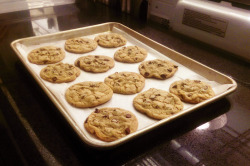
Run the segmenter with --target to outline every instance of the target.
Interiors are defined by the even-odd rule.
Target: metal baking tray
[[[237,87],[236,82],[231,78],[194,60],[150,39],[127,27],[119,23],[111,22],[81,28],[69,30],[47,35],[25,38],[13,41],[11,46],[21,61],[30,73],[67,121],[80,138],[84,142],[94,147],[102,148],[109,147],[114,147],[132,139],[146,132],[149,132],[159,126],[165,125],[169,122],[178,118],[197,109],[213,102],[233,92]],[[110,32],[120,33],[125,36],[128,42],[127,45],[137,45],[148,50],[149,54],[146,60],[154,59],[158,58],[171,60],[179,66],[178,70],[174,76],[166,80],[146,79],[146,85],[142,92],[147,90],[150,88],[158,88],[168,91],[169,86],[173,81],[187,78],[199,79],[210,82],[213,88],[216,92],[216,96],[198,104],[184,104],[184,110],[168,118],[160,120],[155,120],[150,118],[145,115],[140,113],[133,108],[132,100],[138,94],[132,95],[128,95],[114,94],[111,100],[103,105],[98,106],[97,108],[106,107],[120,107],[131,111],[138,117],[139,126],[137,131],[125,137],[112,142],[105,142],[101,141],[87,132],[84,128],[83,124],[86,118],[96,107],[92,108],[82,109],[72,107],[65,101],[64,96],[65,89],[76,83],[86,81],[103,81],[105,77],[117,71],[133,71],[139,73],[138,67],[140,63],[134,64],[128,64],[116,62],[115,67],[106,73],[98,74],[89,73],[82,71],[81,76],[71,83],[56,84],[49,83],[41,79],[39,75],[40,69],[47,65],[37,65],[29,63],[27,56],[28,52],[35,48],[36,48],[46,45],[55,45],[64,48],[64,43],[67,39],[75,37],[86,37],[93,38],[98,34]],[[118,48],[108,49],[110,48],[102,48],[98,46],[98,49],[93,52],[80,55],[76,55],[71,53],[66,52],[66,58],[61,62],[73,64],[73,61],[80,56],[83,56],[88,54],[95,55],[100,54],[112,57],[114,53]]]

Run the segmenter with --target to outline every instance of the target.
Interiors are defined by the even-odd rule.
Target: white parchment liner
[[[26,65],[30,66],[37,76],[41,81],[53,94],[57,99],[63,106],[71,117],[82,131],[88,139],[90,139],[94,144],[103,145],[108,143],[100,140],[88,133],[85,129],[83,124],[88,115],[96,108],[109,107],[119,107],[133,112],[136,116],[139,122],[138,131],[158,121],[150,118],[145,115],[140,113],[135,110],[132,104],[134,98],[137,94],[132,95],[128,95],[114,94],[111,100],[104,104],[94,108],[81,109],[73,107],[67,103],[64,96],[66,89],[70,86],[77,83],[87,81],[101,81],[103,82],[106,77],[116,72],[129,71],[139,73],[138,67],[140,63],[131,64],[127,63],[122,63],[115,61],[115,67],[108,71],[104,73],[92,73],[86,72],[82,70],[80,75],[75,81],[68,83],[55,84],[45,81],[41,79],[39,74],[41,69],[47,65],[38,65],[30,63],[27,58],[28,53],[32,50],[44,46],[51,45],[60,47],[64,48],[65,40],[60,40],[55,42],[37,43],[33,45],[26,45],[18,43],[17,48],[25,60]],[[144,48],[148,51],[148,57],[144,60],[162,59],[166,59],[171,61],[178,65],[178,70],[173,77],[166,80],[146,79],[145,86],[142,92],[147,90],[150,88],[155,88],[164,90],[169,91],[169,87],[171,83],[178,80],[185,79],[195,79],[203,81],[211,85],[216,95],[218,95],[226,91],[233,84],[220,84],[211,80],[210,81],[178,63],[177,63],[131,36],[117,28],[113,28],[112,32],[118,33],[123,35],[127,40],[126,46],[135,45]],[[89,53],[81,54],[76,54],[70,53],[66,51],[66,57],[61,61],[64,63],[74,64],[74,61],[78,58],[82,56],[91,55],[105,55],[113,58],[115,51],[121,48],[103,48],[98,45],[97,49]],[[195,105],[191,104],[184,103],[184,111],[189,108]],[[78,36],[81,37],[86,37],[92,39],[98,34],[86,36]]]

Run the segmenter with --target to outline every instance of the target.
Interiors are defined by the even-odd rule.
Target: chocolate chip
[[[150,62],[149,60],[148,64],[152,64],[151,60]]]
[[[99,58],[99,56],[95,56],[95,58]]]
[[[154,98],[149,98],[153,101],[156,99]]]
[[[186,96],[191,97],[193,95],[190,93]]]
[[[43,62],[45,65],[48,61],[49,60],[44,60]]]
[[[177,88],[177,85],[175,85],[171,88]]]
[[[178,66],[176,65],[174,65],[174,68],[178,68]]]
[[[170,71],[168,72],[172,72],[172,69],[170,68],[166,70]]]
[[[76,67],[77,65],[79,68],[80,64],[80,62],[79,59],[76,63]]]
[[[163,67],[165,65],[160,64],[156,65],[159,67]]]
[[[202,81],[198,80],[194,80],[195,83],[200,83]]]
[[[108,78],[112,79],[114,78],[110,76]]]
[[[165,79],[166,77],[166,75],[164,74],[159,75],[161,76],[161,78]]]
[[[96,108],[94,112],[97,113],[101,112],[100,111],[100,110]]]
[[[108,116],[106,115],[104,115],[103,118],[108,118]]]
[[[131,118],[132,117],[131,114],[126,114],[126,118]]]
[[[150,73],[146,72],[145,71],[144,76],[148,77],[146,76],[149,76],[149,74]]]
[[[88,119],[89,118],[87,118],[84,123],[87,123]]]
[[[57,77],[53,77],[52,80],[54,83],[57,79]]]
[[[146,67],[143,65],[140,67],[143,69]]]
[[[126,128],[125,131],[126,134],[130,134],[130,128]]]

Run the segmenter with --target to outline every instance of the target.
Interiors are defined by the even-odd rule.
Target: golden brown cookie
[[[73,39],[68,39],[65,43],[65,50],[69,52],[76,53],[85,53],[95,50],[97,48],[97,44],[96,41],[93,40],[88,38],[71,38]]]
[[[145,61],[140,64],[139,66],[139,70],[142,75],[146,78],[150,78],[165,79],[172,77],[174,75],[178,68],[178,66],[171,62],[167,60],[163,60],[157,59],[155,60]]]
[[[70,64],[58,63],[56,64],[52,64],[47,66],[40,71],[40,74],[41,78],[45,80],[53,83],[57,83],[70,82],[75,80],[80,74],[80,69]]]
[[[88,132],[95,135],[100,139],[107,142],[115,141],[116,140],[126,136],[136,131],[138,127],[138,121],[136,117],[132,112],[119,108],[102,108],[100,109],[95,109],[95,111],[91,113],[85,121],[84,126]]]
[[[139,94],[134,98],[133,103],[134,106],[136,110],[141,112],[152,118],[157,119],[163,119],[175,114],[179,112],[183,109],[183,104],[180,99],[176,96],[175,95],[163,90],[152,88],[148,90]]]
[[[68,103],[76,107],[83,108],[94,107],[105,103],[111,99],[113,94],[113,92],[111,88],[104,83],[102,82],[96,82],[86,81],[88,82],[83,82],[75,84],[71,86],[66,90],[65,97]]]
[[[143,61],[147,56],[147,51],[143,48],[136,46],[126,46],[128,47],[124,47],[116,51],[114,55],[114,58],[116,61],[128,63],[135,63]]]
[[[28,55],[28,60],[32,63],[41,65],[46,64],[51,64],[56,63],[64,59],[65,57],[65,53],[63,49],[58,47],[52,46],[45,46],[32,50]]]
[[[90,72],[98,73],[105,72],[114,67],[115,64],[113,59],[107,56],[97,55],[90,55],[82,57],[78,58],[75,62],[75,65],[85,71]]]
[[[104,82],[110,87],[111,87],[114,92],[114,93],[125,94],[134,94],[139,92],[144,88],[145,84],[145,78],[139,74],[132,72],[117,72],[105,78]]]
[[[206,83],[199,80],[192,80],[187,79],[183,80],[177,81],[171,84],[169,90],[172,93],[178,96],[182,101],[195,104],[195,103],[199,103],[212,97],[216,95],[215,94],[211,86]]]
[[[122,46],[126,44],[126,40],[122,35],[115,33],[109,33],[107,34],[101,34],[95,37],[95,41],[97,42],[99,46],[110,48],[113,48]]]

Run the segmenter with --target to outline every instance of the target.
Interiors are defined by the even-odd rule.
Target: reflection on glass
[[[201,130],[205,130],[209,128],[210,124],[208,121],[207,123],[203,124],[196,128],[196,129]]]
[[[48,7],[50,8],[37,9],[31,10],[30,13],[31,17],[41,17],[45,16],[48,18],[44,18],[31,21],[34,34],[37,36],[58,32],[59,30],[57,18],[54,13],[54,11],[53,7]]]
[[[186,159],[189,160],[187,161],[193,165],[195,165],[201,161],[194,155],[181,145],[178,141],[173,139],[174,140],[171,140],[170,144],[173,149],[182,156]],[[204,165],[200,163],[202,165],[200,166]]]
[[[221,128],[225,126],[227,122],[227,118],[226,114],[224,114],[212,120],[211,121],[201,125],[195,129],[199,130],[216,130]]]

